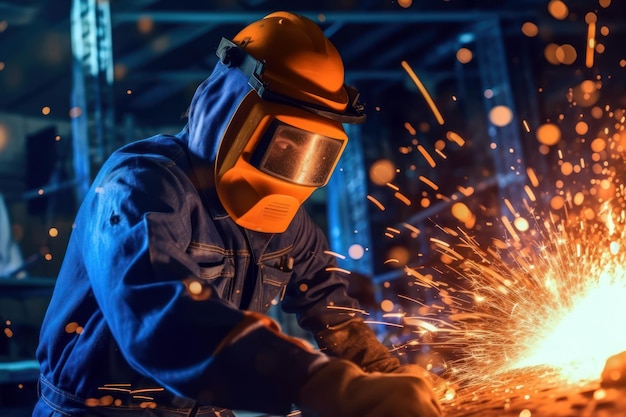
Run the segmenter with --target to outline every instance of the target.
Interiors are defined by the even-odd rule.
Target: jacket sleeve
[[[349,275],[339,270],[335,256],[330,253],[327,238],[320,229],[302,209],[295,221],[299,224],[298,237],[294,238],[294,277],[288,287],[282,303],[283,310],[297,315],[300,325],[311,332],[321,350],[330,356],[352,361],[368,372],[378,371],[383,372],[391,372],[399,367],[400,363],[378,339],[373,331],[363,320],[363,312],[359,307],[359,301],[348,295]]]
[[[199,278],[199,266],[186,252],[192,236],[191,219],[198,208],[188,203],[195,190],[182,171],[176,169],[169,160],[132,156],[112,162],[103,169],[82,206],[76,222],[75,229],[95,298],[106,323],[125,358],[136,371],[153,379],[175,394],[209,404],[228,408],[253,410],[270,413],[286,413],[296,397],[298,390],[313,371],[328,361],[327,357],[282,334],[262,316],[246,313],[221,300],[209,284]]]
[[[336,257],[331,253],[327,239],[322,230],[316,225],[302,207],[298,212],[287,232],[293,234],[287,238],[293,243],[292,255],[294,259],[292,275],[281,302],[281,307],[285,312],[295,314],[301,327],[314,334],[331,326],[338,325],[362,314],[357,300],[348,295],[348,275],[337,268]]]

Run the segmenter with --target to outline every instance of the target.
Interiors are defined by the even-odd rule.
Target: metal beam
[[[181,84],[186,84],[190,82],[200,82],[205,80],[210,73],[210,70],[183,70],[179,71],[169,71],[139,72],[133,73],[128,76],[128,80],[133,81],[147,80],[164,81]],[[401,81],[406,78],[406,73],[399,68],[395,70],[347,70],[344,77],[351,82],[359,80],[390,80]],[[454,74],[451,71],[446,75],[450,76]]]
[[[139,67],[154,58],[159,57],[196,39],[213,29],[214,25],[206,25],[208,26],[194,27],[183,26],[174,28],[152,40],[146,45],[122,56],[116,56],[115,61],[117,65],[122,65],[127,69],[131,69]],[[166,48],[157,48],[162,44],[166,44]]]
[[[351,45],[350,48],[345,48],[345,50],[341,52],[342,58],[345,66],[348,66],[349,62],[357,58],[358,55],[363,53],[371,55],[372,47],[373,45],[385,42],[385,38],[390,36],[397,32],[399,28],[396,24],[386,24],[388,25],[383,25],[359,35]]]
[[[17,6],[3,2],[0,2],[0,21],[6,21],[11,26],[18,26],[32,24],[38,12],[38,9],[34,7],[24,6]]]
[[[487,117],[487,131],[491,139],[497,146],[492,152],[495,172],[498,181],[500,197],[508,199],[516,207],[523,207],[522,202],[524,194],[523,185],[518,182],[512,180],[510,174],[513,167],[516,173],[525,173],[525,162],[522,155],[523,150],[519,128],[520,124],[518,119],[513,91],[510,80],[506,58],[507,56],[499,20],[477,22],[474,32],[475,36],[475,53],[479,68],[480,80],[483,91],[490,89],[496,92],[492,98],[483,100],[486,115],[490,115],[490,110],[499,105],[505,106],[512,112],[513,118],[506,126],[497,126]],[[507,211],[506,204],[502,203],[502,213]],[[509,149],[514,149],[516,153],[511,153]]]
[[[372,246],[368,206],[362,203],[367,197],[367,175],[364,161],[361,125],[344,125],[349,141],[339,163],[328,184],[327,197],[328,238],[332,251],[346,255],[352,245],[357,244],[361,245],[365,251],[362,258],[356,260],[347,255],[345,259],[338,259],[339,266],[351,271],[361,273],[369,277],[373,275],[373,256],[370,250]]]
[[[325,12],[321,11],[316,13],[305,11],[299,11],[293,12],[309,18],[320,23],[333,23],[338,21],[351,24],[360,23],[439,23],[474,22],[489,19],[519,19],[523,17],[534,16],[544,10],[537,10],[537,12],[503,10],[490,12],[486,11],[459,11],[435,12],[421,11],[383,12],[373,11]],[[247,24],[264,16],[266,12],[202,12],[192,11],[188,12],[180,11],[146,11],[144,12],[122,12],[114,13],[112,18],[115,23],[133,23],[141,19],[150,18],[153,22],[164,23],[192,23],[203,24],[207,23],[228,24]]]
[[[115,144],[113,97],[112,93],[113,77],[113,66],[109,1],[105,0],[73,0],[71,12],[71,31],[73,62],[73,85],[71,97],[71,105],[75,109],[71,119],[77,199],[82,201],[91,183],[91,163],[97,166],[102,163]]]
[[[160,50],[158,54],[151,52],[156,48],[144,47],[116,59],[116,63],[122,65],[128,69],[128,70],[139,67],[152,59],[166,54],[168,51],[173,50],[200,37],[213,28],[212,24],[208,25],[198,26],[190,28],[185,26],[178,27],[159,37],[152,41],[151,45],[157,45],[165,36],[168,40],[166,49]],[[192,75],[190,78],[189,71],[183,71],[176,77],[177,71],[172,72],[168,72],[169,76],[159,77],[155,77],[151,74],[142,74],[138,76],[131,73],[130,79],[145,81],[147,79],[152,79],[174,81],[174,82],[163,83],[152,87],[133,98],[132,105],[138,108],[154,105],[155,101],[159,101],[176,94],[182,85],[186,85],[194,81],[202,81],[208,76],[209,72],[205,71],[191,71]]]

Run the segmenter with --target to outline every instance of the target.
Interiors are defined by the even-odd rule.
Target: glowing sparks
[[[393,323],[381,321],[375,321],[365,320],[364,323],[369,324],[375,324],[388,326],[399,327],[401,328],[404,327],[402,324]]]
[[[417,279],[419,285],[425,286],[426,287],[430,287],[433,285],[433,281],[431,276],[422,274],[416,270],[407,266],[406,268],[405,266],[405,271],[408,275],[413,277]]]
[[[367,199],[373,203],[377,206],[379,210],[383,211],[385,210],[385,206],[378,200],[374,197],[368,194]]]
[[[405,122],[404,126],[407,131],[412,135],[415,136],[417,132],[413,126],[409,122]]]
[[[420,153],[431,167],[433,168],[436,166],[436,162],[428,152],[422,145],[418,145],[417,148]]]
[[[401,65],[413,81],[423,96],[429,106],[435,117],[440,125],[444,125],[444,120],[440,112],[437,107],[432,98],[423,84],[416,74],[406,61],[402,61]]]
[[[453,247],[469,248],[478,261],[457,254],[453,268],[469,281],[474,300],[474,307],[468,308],[457,302],[450,306],[448,318],[459,330],[444,326],[450,338],[446,343],[457,344],[470,353],[454,365],[457,378],[467,384],[479,384],[484,377],[502,381],[505,374],[522,368],[539,367],[553,370],[564,380],[570,382],[598,380],[607,357],[626,350],[626,334],[615,329],[615,317],[626,317],[626,253],[618,243],[626,237],[626,213],[615,215],[596,216],[593,222],[579,219],[575,216],[557,223],[545,222],[524,234],[518,234],[505,217],[501,218],[511,237],[506,241],[494,241],[494,249],[484,250],[466,234],[460,235],[460,245],[453,245],[442,240],[430,239],[442,251],[453,251]],[[542,244],[531,244],[526,240],[530,235],[541,238]],[[591,240],[595,243],[588,245],[580,244]]]
[[[615,330],[614,320],[619,317],[626,317],[626,268],[610,263],[595,277],[582,283],[579,292],[572,296],[566,305],[558,306],[553,312],[559,315],[546,321],[543,335],[535,333],[534,338],[525,339],[527,355],[515,364],[511,368],[542,365],[548,364],[559,369],[562,375],[573,381],[597,379],[608,357],[626,349],[626,333]]]
[[[409,230],[416,236],[420,234],[420,230],[414,226],[407,223],[402,223],[403,226]]]
[[[596,21],[595,14],[589,13],[586,18],[588,21],[587,42],[586,53],[585,64],[587,68],[592,68],[594,64],[594,56],[596,44],[595,38],[596,26]],[[588,16],[593,15],[593,18]]]
[[[534,170],[531,168],[527,168],[526,172],[529,179],[530,180],[533,187],[537,187],[539,185],[539,181],[536,175]]]
[[[553,150],[559,159],[559,171],[563,178],[578,174],[587,167],[595,175],[589,182],[591,189],[570,190],[562,178],[555,182],[558,192],[545,196],[539,188],[546,182],[531,168],[526,168],[526,176],[530,184],[523,187],[523,206],[518,208],[509,199],[503,199],[506,215],[500,214],[495,223],[484,222],[489,227],[498,222],[504,235],[503,239],[492,238],[490,247],[483,246],[467,232],[459,228],[437,226],[450,238],[429,237],[430,246],[441,256],[442,266],[456,275],[456,280],[440,280],[421,269],[404,266],[404,270],[412,285],[437,293],[439,302],[417,302],[420,316],[410,317],[401,314],[402,324],[421,336],[437,337],[433,341],[409,340],[404,347],[430,345],[455,349],[461,356],[446,364],[452,372],[452,381],[465,388],[490,390],[497,386],[506,386],[518,375],[548,375],[554,381],[576,384],[586,381],[597,381],[608,357],[626,350],[626,334],[616,327],[614,318],[626,316],[626,252],[622,243],[626,237],[625,189],[618,173],[602,160],[609,152],[623,152],[622,134],[611,135],[610,130],[604,129],[602,137],[589,141],[592,164],[584,163],[589,157],[574,157],[560,149]],[[561,129],[556,124],[546,123],[538,129],[537,137],[541,147],[556,146],[561,140]],[[450,204],[452,216],[462,223],[475,214],[463,203],[458,201]],[[624,113],[618,112],[613,125],[617,131],[623,131]],[[576,134],[587,135],[588,126],[577,123]],[[437,191],[438,186],[423,175],[418,179]],[[547,213],[530,204],[549,203]],[[460,195],[470,196],[474,190],[458,188]],[[402,265],[405,261],[392,258],[385,262]],[[437,198],[450,202],[450,198],[438,194]],[[456,392],[453,401],[463,401]],[[437,322],[434,315],[446,318]]]
[[[465,144],[465,140],[457,133],[452,131],[448,131],[446,134],[446,138],[451,141],[455,143],[459,146],[463,146]]]
[[[431,180],[424,176],[420,175],[419,178],[419,180],[430,187],[434,190],[437,191],[439,188],[440,187]]]
[[[390,188],[394,190],[395,191],[399,191],[399,187],[391,183],[386,183],[385,185]]]
[[[447,157],[441,150],[436,148],[435,151],[442,159],[447,159]]]
[[[530,187],[526,185],[525,187],[524,185],[524,189],[527,195],[532,202],[536,201],[536,197],[534,193]]]
[[[399,192],[395,192],[397,193],[394,193],[394,197],[396,198],[405,204],[405,205],[410,206],[411,204],[411,202],[409,198],[403,194]]]
[[[458,186],[457,188],[460,193],[466,197],[467,197],[471,196],[474,192],[474,188],[472,187],[466,187]]]
[[[343,310],[351,312],[358,313],[366,315],[369,315],[369,313],[364,310],[360,309],[353,308],[340,306],[329,305],[325,307],[328,309]]]
[[[335,267],[326,267],[325,270],[326,271],[338,272],[343,273],[349,275],[351,274],[351,271],[347,270],[343,268]]]
[[[327,250],[325,250],[324,253],[330,255],[331,255],[339,259],[346,259],[346,256],[343,255],[333,251]]]

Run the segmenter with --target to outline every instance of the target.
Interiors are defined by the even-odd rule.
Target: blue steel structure
[[[110,6],[108,0],[73,0],[71,12],[71,33],[73,64],[73,86],[71,96],[71,116],[73,147],[74,169],[76,184],[76,197],[80,202],[90,186],[93,166],[98,167],[115,146],[113,94],[113,62]]]
[[[493,159],[499,194],[501,199],[507,199],[511,202],[513,207],[522,207],[523,188],[526,172],[525,164],[522,154],[523,149],[520,134],[521,125],[518,118],[506,60],[506,52],[502,34],[501,23],[499,19],[491,19],[478,22],[474,25],[475,52],[479,65],[479,72],[483,91],[489,90],[493,91],[493,97],[483,99],[485,114],[489,115],[492,109],[497,106],[504,106],[510,109],[513,118],[509,123],[503,126],[495,125],[491,120],[487,120],[488,126],[488,133],[492,141],[496,146],[494,150]],[[509,210],[502,205],[502,215]]]
[[[367,198],[367,174],[365,168],[365,162],[362,148],[361,125],[343,125],[349,137],[348,143],[337,168],[333,174],[327,187],[327,202],[328,234],[332,250],[347,257],[338,260],[340,267],[372,277],[374,271],[372,254],[369,250],[371,245],[370,223],[366,204]],[[363,256],[358,259],[354,259],[349,256],[348,251],[351,245],[359,245],[365,250]]]

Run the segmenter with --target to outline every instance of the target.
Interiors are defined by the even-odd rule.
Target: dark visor
[[[306,186],[320,187],[326,184],[341,153],[344,141],[341,140],[306,131],[290,125],[274,120],[264,135],[251,157],[250,163],[261,171],[286,181]]]

